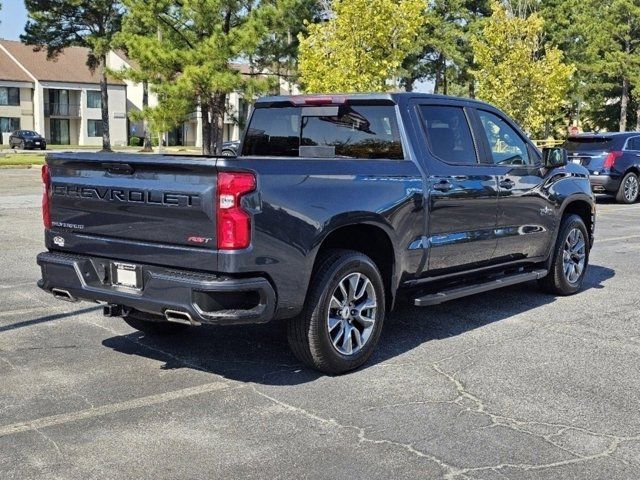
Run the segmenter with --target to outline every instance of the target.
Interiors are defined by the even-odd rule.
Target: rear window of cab
[[[245,136],[242,155],[249,156],[323,158],[376,159],[404,159],[397,120],[395,106],[391,105],[358,105],[342,104],[319,107],[282,107],[256,108],[251,118],[249,127]]]

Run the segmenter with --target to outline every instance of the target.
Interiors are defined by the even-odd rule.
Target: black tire
[[[541,288],[549,293],[562,296],[567,296],[572,295],[581,290],[588,267],[590,249],[588,231],[584,222],[578,215],[572,214],[564,217],[561,224],[555,246],[553,252],[553,257],[549,272],[546,277],[539,280],[539,284]],[[573,282],[568,279],[565,273],[565,247],[569,236],[576,228],[580,231],[585,242],[584,253],[584,265],[582,271],[577,279]]]
[[[133,310],[122,318],[130,326],[135,329],[150,335],[166,335],[177,334],[186,330],[190,325],[168,322],[162,316],[157,316],[134,310]]]
[[[23,141],[21,141],[19,145],[19,147],[21,150],[25,150],[25,142]]]
[[[221,154],[223,155],[221,156],[234,157],[235,157],[237,153],[231,150],[222,150]]]
[[[638,199],[640,194],[639,181],[638,175],[633,172],[629,172],[624,177],[616,194],[616,200],[618,203],[629,204],[635,203]]]
[[[335,375],[355,369],[366,362],[377,345],[383,325],[385,313],[385,295],[382,277],[375,263],[367,256],[359,252],[348,250],[333,250],[323,253],[312,276],[304,309],[300,315],[288,321],[288,339],[290,347],[296,357],[307,366],[325,373]],[[369,281],[375,295],[376,310],[372,317],[374,321],[368,337],[357,352],[347,355],[340,353],[331,341],[328,324],[328,318],[331,300],[340,283],[355,272],[364,275]],[[352,337],[349,330],[349,344]]]

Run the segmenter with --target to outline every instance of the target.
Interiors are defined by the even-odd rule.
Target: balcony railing
[[[56,103],[45,103],[45,117],[57,117],[76,118],[80,117],[80,104]]]

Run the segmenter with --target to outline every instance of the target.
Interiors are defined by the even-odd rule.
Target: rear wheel
[[[329,374],[340,374],[354,369],[365,363],[372,353],[377,343],[382,329],[385,312],[385,301],[382,277],[375,264],[370,258],[359,252],[347,250],[333,250],[322,255],[312,278],[304,310],[300,316],[288,322],[288,336],[290,347],[297,358],[307,366]]]
[[[616,200],[620,203],[631,204],[636,202],[640,194],[640,182],[637,175],[632,172],[628,172],[624,177],[622,181],[619,189],[616,195]]]
[[[546,277],[539,281],[540,286],[545,290],[553,294],[565,296],[575,294],[581,289],[588,266],[589,256],[589,236],[584,221],[577,215],[570,215],[563,218],[553,254],[553,258],[550,270]]]
[[[150,335],[165,335],[176,334],[189,328],[189,325],[169,322],[163,319],[163,317],[149,314],[142,312],[133,310],[124,316],[123,315],[123,320],[134,329],[141,331]]]

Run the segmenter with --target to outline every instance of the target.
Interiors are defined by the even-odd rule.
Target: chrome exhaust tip
[[[175,323],[179,323],[189,325],[200,325],[200,323],[194,320],[188,312],[167,309],[164,313],[165,317],[167,321]]]
[[[77,298],[72,295],[69,291],[62,289],[56,288],[52,288],[51,292],[55,298],[66,301],[71,302],[77,302],[78,300]]]

